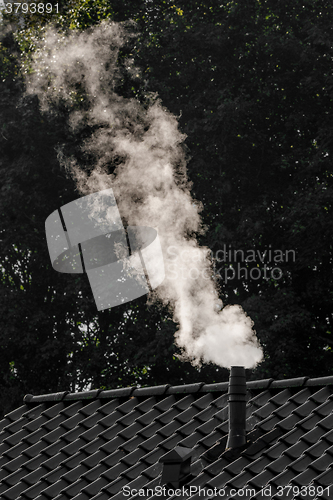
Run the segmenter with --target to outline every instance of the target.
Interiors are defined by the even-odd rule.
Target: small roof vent
[[[162,478],[162,484],[167,484],[174,488],[178,488],[182,482],[184,482],[190,474],[190,469],[193,450],[190,448],[180,446],[176,446],[173,450],[162,456],[159,461],[163,463]]]

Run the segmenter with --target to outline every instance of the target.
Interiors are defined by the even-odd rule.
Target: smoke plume
[[[73,158],[66,155],[63,148],[59,147],[59,160],[74,177],[80,194],[85,195],[112,187],[124,223],[133,226],[149,226],[157,229],[162,247],[166,274],[164,282],[150,295],[150,301],[160,300],[172,309],[174,321],[180,326],[174,340],[182,350],[184,359],[188,359],[195,365],[212,362],[220,366],[242,365],[250,369],[262,360],[262,352],[252,327],[252,322],[239,305],[221,308],[207,248],[199,247],[195,236],[203,232],[200,214],[200,205],[192,199],[190,191],[191,186],[186,177],[186,163],[183,142],[185,137],[179,130],[176,118],[155,99],[148,105],[141,105],[137,99],[120,97],[115,90],[124,76],[117,63],[120,48],[128,36],[128,29],[118,24],[104,22],[84,32],[73,32],[69,35],[60,34],[53,29],[48,29],[34,54],[33,72],[27,79],[27,93],[38,95],[42,111],[52,112],[61,104],[69,110],[69,123],[74,134],[88,127],[91,135],[82,142],[82,153],[94,162],[89,172]],[[124,69],[133,77],[139,74],[132,61],[127,59]]]

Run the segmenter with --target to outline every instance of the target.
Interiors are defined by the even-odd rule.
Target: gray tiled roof
[[[270,379],[247,383],[247,446],[242,450],[225,450],[228,430],[228,383],[175,386],[168,385],[146,388],[129,388],[71,394],[65,393],[25,397],[23,406],[9,414],[1,421],[0,468],[0,498],[6,500],[91,500],[103,500],[131,498],[145,498],[153,493],[154,498],[190,498],[201,500],[215,497],[226,498],[320,499],[333,499],[333,377],[311,379],[303,378],[274,381]],[[193,449],[191,474],[177,492],[170,489],[161,490],[162,464],[160,458],[178,445]]]

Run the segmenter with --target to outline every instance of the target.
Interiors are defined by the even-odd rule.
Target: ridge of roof
[[[206,384],[202,382],[197,383],[174,386],[168,384],[148,387],[140,387],[134,386],[107,390],[99,389],[74,393],[66,391],[41,395],[36,395],[28,394],[24,396],[23,403],[36,403],[49,402],[72,401],[91,400],[108,398],[137,397],[164,396],[174,394],[192,394],[197,393],[228,392],[228,382]],[[310,378],[306,376],[296,378],[275,380],[271,378],[253,381],[247,381],[246,385],[249,390],[264,389],[278,389],[302,387],[321,386],[333,385],[333,376]]]

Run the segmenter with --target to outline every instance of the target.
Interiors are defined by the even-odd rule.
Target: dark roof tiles
[[[326,471],[319,475],[318,475],[316,479],[315,477],[314,484],[319,485],[325,487],[331,486],[333,490],[333,464],[331,463],[330,467],[328,467]]]
[[[268,380],[248,382],[247,404],[246,408],[248,443],[244,450],[225,450],[228,430],[228,383],[175,386],[164,385],[151,388],[129,388],[73,394],[65,393],[25,397],[25,405],[6,416],[0,424],[0,451],[0,496],[6,500],[69,500],[97,500],[124,499],[123,487],[137,490],[161,486],[162,456],[179,445],[192,449],[191,475],[184,486],[223,489],[223,498],[246,498],[243,488],[252,488],[252,499],[264,498],[260,492],[261,488],[271,487],[276,500],[282,497],[277,495],[278,487],[289,485],[298,486],[312,485],[324,487],[333,484],[333,377],[314,379],[302,378],[278,381]],[[210,497],[209,492],[190,496],[202,500]],[[319,500],[331,498],[324,491]],[[138,493],[132,498],[141,498]]]
[[[179,444],[180,445],[185,447],[192,448],[197,445],[202,437],[201,434],[197,433],[193,433],[180,441]],[[207,448],[208,447],[205,447],[205,451]]]
[[[202,383],[196,383],[194,384],[190,384],[170,387],[167,392],[170,394],[182,394],[195,393],[199,392],[201,388],[206,384]]]
[[[328,431],[332,429],[333,427],[333,413],[332,413],[323,419],[319,420],[318,426],[322,427]]]
[[[287,387],[301,387],[305,385],[309,378],[310,377],[299,377],[299,378],[277,380],[275,380],[270,384],[270,388],[273,389]]]
[[[22,405],[22,406],[13,411],[5,416],[3,420],[0,421],[0,431],[1,431],[11,423],[13,422],[17,422],[24,414],[25,413],[29,413],[29,411],[27,411],[27,407],[26,405]],[[38,406],[36,406],[36,412],[38,412]],[[34,415],[35,413],[35,408],[33,411]]]
[[[329,443],[329,444],[333,444],[333,429],[331,430],[330,430],[322,436],[322,439]]]
[[[143,397],[146,395],[152,396],[159,395],[164,395],[170,386],[171,385],[167,384],[166,385],[151,387],[133,389],[135,390],[131,393],[132,397],[137,395],[141,397]]]
[[[325,433],[321,427],[317,426],[305,433],[303,431],[302,436],[302,441],[303,441],[309,446],[319,442],[319,441]]]
[[[203,425],[196,426],[196,433],[199,434],[199,437],[205,436],[213,432],[217,425],[218,421],[217,421],[213,418],[211,418],[211,419],[202,424]]]
[[[286,450],[286,447],[284,443],[279,441],[274,445],[270,446],[270,448],[266,450],[265,450],[264,454],[270,458],[270,460],[274,460],[278,458],[281,454],[282,452]],[[296,455],[297,458],[300,455]],[[287,448],[290,449],[291,447]]]
[[[207,449],[217,444],[216,443],[225,435],[222,431],[221,433],[218,428],[215,428],[215,430],[203,438],[199,440],[206,448]]]
[[[316,389],[308,398],[314,401],[318,404],[320,404],[324,403],[327,399],[331,399],[332,389],[330,386],[326,387],[323,387],[319,389],[315,386],[314,389]],[[332,379],[333,381],[333,376]]]
[[[228,401],[228,394],[223,394],[212,401],[211,405],[214,407],[216,407],[218,409],[225,409]]]

